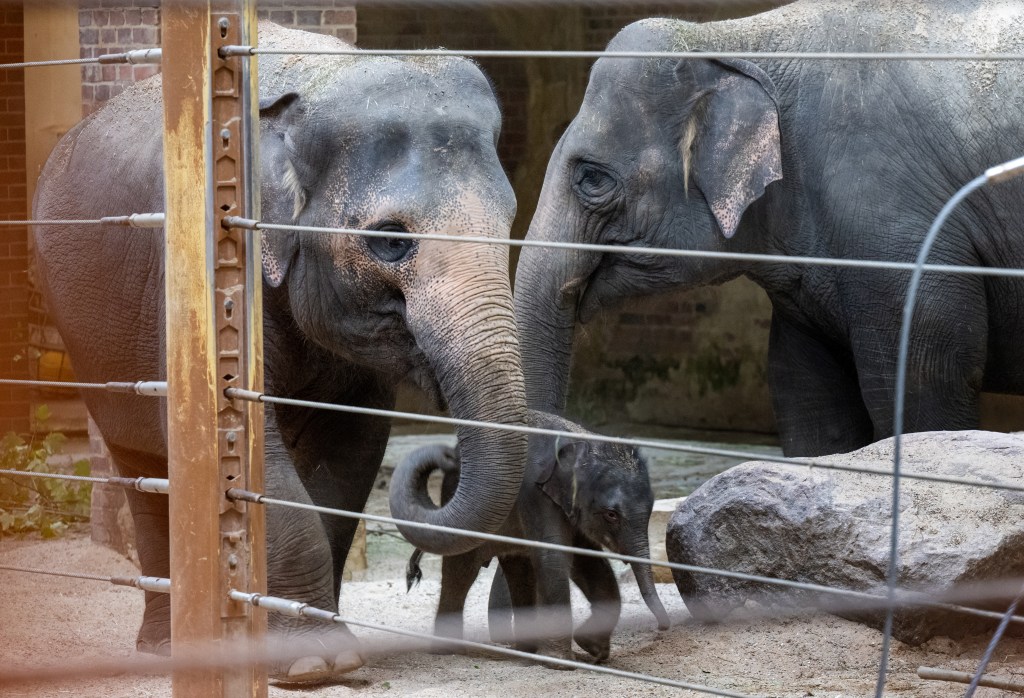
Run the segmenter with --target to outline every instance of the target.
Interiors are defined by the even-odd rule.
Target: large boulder
[[[669,561],[884,595],[890,544],[892,477],[752,461],[735,467],[709,480],[681,503],[667,524],[666,545]],[[900,506],[899,587],[921,591],[948,590],[955,586],[1024,575],[1024,493],[902,478]],[[918,433],[904,436],[902,468],[906,471],[1024,484],[1024,436],[979,431]],[[709,575],[673,571],[674,580],[690,611],[697,617],[719,617],[752,599],[762,603],[804,606],[826,598],[779,587]],[[994,621],[949,611],[917,607],[896,611],[894,637],[914,645],[937,635],[959,637],[992,628]],[[851,453],[825,458],[822,462],[892,470],[893,440],[888,439]],[[884,610],[838,611],[838,614],[882,628]],[[1011,593],[1003,598],[965,605],[1005,611]],[[831,602],[850,603],[841,597],[831,597]]]

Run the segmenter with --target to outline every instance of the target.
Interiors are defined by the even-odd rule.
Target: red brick
[[[154,27],[136,27],[132,29],[132,42],[142,47],[154,46],[158,44],[157,34],[158,30]]]

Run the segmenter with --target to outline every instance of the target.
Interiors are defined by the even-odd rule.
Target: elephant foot
[[[136,648],[138,652],[163,656],[171,656],[171,643],[170,622],[169,618],[165,620],[152,620],[145,617],[137,635]]]
[[[584,635],[578,635],[574,638],[576,643],[599,663],[607,660],[610,655],[610,636],[599,637]]]
[[[551,669],[564,671],[575,670],[575,667],[559,664],[549,663],[542,661],[546,657],[575,661],[575,657],[568,642],[559,640],[549,643],[544,643],[541,647],[538,653],[538,658],[544,666]]]
[[[535,642],[516,642],[513,646],[515,650],[522,652],[529,653],[533,654],[538,652],[540,646]]]
[[[280,673],[272,672],[270,678],[278,684],[316,684],[327,683],[342,675],[358,669],[366,663],[363,657],[355,650],[350,649],[339,652],[330,664],[325,658],[318,656],[301,657],[292,662],[285,671]]]
[[[171,656],[171,642],[169,638],[148,638],[141,636],[137,638],[136,649],[138,652],[162,656]]]

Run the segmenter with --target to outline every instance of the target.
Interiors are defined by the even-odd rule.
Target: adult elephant
[[[373,408],[393,408],[398,382],[410,376],[458,418],[524,424],[525,398],[513,317],[506,247],[307,233],[267,233],[263,238],[265,383],[268,394]],[[288,56],[260,58],[261,182],[264,221],[314,225],[506,238],[516,203],[495,151],[501,118],[490,84],[475,65],[464,60]],[[157,380],[165,376],[163,232],[65,226],[35,229],[36,258],[50,305],[81,381]],[[40,219],[84,219],[163,209],[160,87],[157,79],[138,84],[75,128],[55,149],[41,177],[34,213]],[[275,497],[361,511],[375,479],[390,429],[387,419],[277,406],[266,411],[267,488]],[[336,610],[342,567],[356,526],[353,520],[268,508],[268,593]],[[464,466],[457,494],[443,509],[426,511],[413,501],[406,510],[412,519],[484,531],[496,531],[515,501],[525,458],[525,436],[468,428],[459,433]],[[166,405],[154,399],[89,392],[84,397],[122,475],[164,476],[167,472]],[[169,576],[167,498],[129,492],[143,575]],[[275,670],[283,678],[300,682],[359,667],[363,659],[354,651],[324,658],[307,657]],[[169,599],[149,594],[137,645],[144,652],[169,650]],[[260,24],[261,46],[298,49],[347,47],[334,39]],[[460,553],[476,545],[471,539],[409,533],[416,545],[444,554]],[[301,634],[312,629],[271,616],[271,629]]]
[[[528,238],[535,241],[566,241],[728,252],[912,261],[934,216],[957,189],[991,166],[1024,152],[1024,74],[1015,63],[818,60],[602,59],[596,61],[582,107],[554,150]],[[517,271],[515,293],[530,407],[551,412],[564,406],[574,324],[629,296],[714,284],[745,274],[765,289],[773,305],[769,353],[769,385],[785,454],[807,456],[849,451],[891,434],[896,351],[908,273],[714,259],[524,249]],[[627,27],[610,43],[608,51],[1019,51],[1024,45],[1024,6],[999,0],[963,2],[805,1],[748,18],[702,25],[663,19],[644,20]],[[907,431],[976,428],[979,390],[1024,393],[1024,284],[1006,279],[930,274],[925,278],[913,328],[905,421]],[[1014,183],[976,193],[947,223],[929,261],[948,264],[1024,267],[1024,188]]]

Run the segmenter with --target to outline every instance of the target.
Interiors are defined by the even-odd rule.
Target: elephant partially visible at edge
[[[527,463],[517,503],[499,533],[506,536],[597,550],[605,548],[620,554],[649,559],[648,525],[654,502],[646,460],[633,447],[574,438],[530,434]],[[600,662],[609,658],[611,635],[619,619],[621,605],[618,581],[608,559],[488,541],[463,554],[443,557],[440,596],[435,623],[436,636],[462,639],[465,599],[480,570],[498,556],[514,615],[516,648],[533,653],[541,647],[555,657],[572,659],[572,639]],[[426,481],[433,470],[443,470],[442,503],[452,496],[459,482],[460,464],[457,450],[444,446],[427,446],[416,450],[398,465],[393,478],[406,482],[427,502]],[[631,563],[641,595],[663,631],[671,622],[658,596],[650,564]],[[579,587],[591,604],[591,616],[573,633],[569,579]],[[580,426],[553,415],[530,411],[533,427],[587,434]],[[407,569],[407,587],[420,579],[419,560],[423,552],[415,550]],[[503,613],[492,606],[491,621]],[[503,597],[492,588],[492,599]]]
[[[272,395],[373,408],[393,408],[398,382],[411,377],[456,417],[517,424],[525,421],[525,397],[513,317],[507,251],[503,246],[297,232],[263,233],[263,303],[265,390]],[[260,179],[263,221],[507,239],[517,205],[496,153],[501,117],[490,83],[473,63],[462,59],[304,56],[260,56]],[[70,225],[34,229],[36,259],[49,305],[82,382],[165,380],[165,328],[163,232],[103,227],[78,228]],[[36,218],[72,220],[164,210],[160,76],[135,85],[82,122],[57,145],[42,174],[34,208]],[[274,497],[360,512],[374,483],[389,433],[388,419],[289,406],[267,407],[265,439],[267,491]],[[336,611],[343,565],[357,522],[273,506],[267,510],[269,593]],[[412,500],[405,513],[414,520],[483,531],[496,531],[516,500],[526,452],[525,436],[467,427],[458,432],[464,467],[458,490],[444,508],[423,510]],[[167,476],[166,402],[149,398],[92,392],[83,396],[122,476]],[[169,577],[167,498],[128,491],[143,575]],[[289,681],[308,681],[357,668],[364,660],[356,649],[272,668],[274,676]],[[143,652],[167,653],[170,641],[170,599],[149,593],[136,646]],[[284,49],[349,48],[336,39],[260,23],[260,45]],[[414,544],[439,553],[459,553],[475,543],[469,539],[411,532]],[[270,630],[296,635],[320,632],[318,626],[272,614]]]
[[[1024,153],[1024,75],[1014,64],[976,61],[602,58],[595,63],[582,106],[551,156],[528,240],[912,262],[934,217],[958,189],[990,167]],[[719,283],[745,274],[765,290],[773,306],[767,377],[785,454],[810,456],[850,451],[891,435],[898,335],[909,272],[730,260],[529,248],[523,250],[516,272],[515,299],[530,408],[558,412],[565,408],[574,326],[629,297]],[[1003,0],[890,2],[886,0],[805,0],[748,18],[703,24],[664,19],[643,20],[624,28],[610,44],[608,51],[847,52],[1021,51],[1024,47],[1024,5]],[[1024,282],[1005,278],[926,273],[914,318],[907,387],[905,431],[976,429],[979,391],[1024,394]],[[1017,181],[977,192],[951,216],[929,258],[929,263],[1024,268],[1024,185]]]

